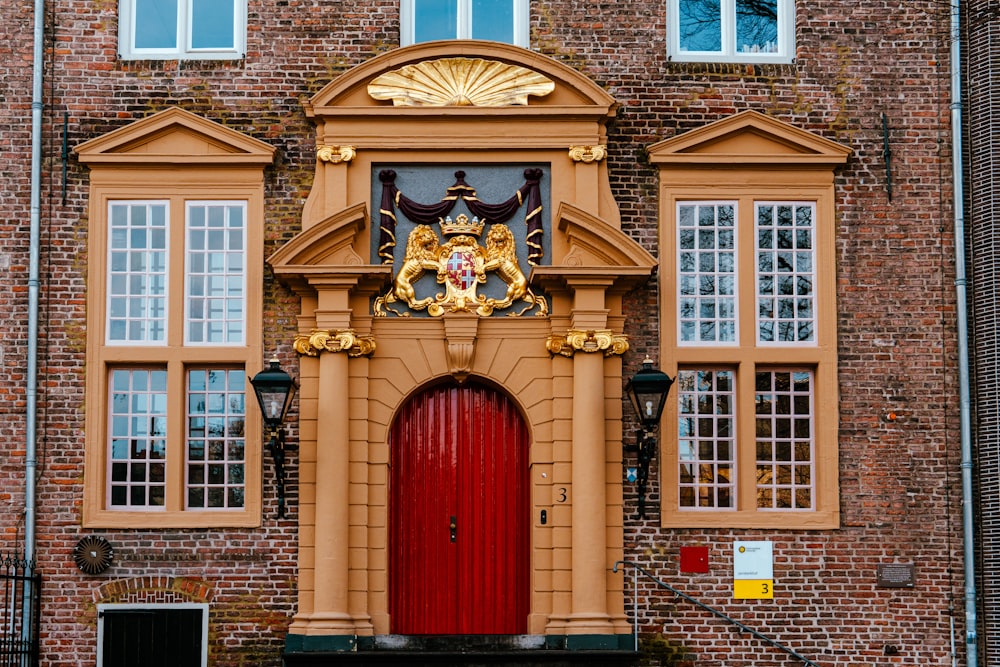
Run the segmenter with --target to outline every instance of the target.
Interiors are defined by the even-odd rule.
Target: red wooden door
[[[525,634],[529,602],[529,502],[527,480],[528,432],[514,404],[500,392],[482,385],[436,386],[414,397],[403,407],[391,430],[389,609],[394,634]]]

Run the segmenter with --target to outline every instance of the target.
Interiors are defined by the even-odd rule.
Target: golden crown
[[[438,218],[442,233],[446,236],[450,236],[464,234],[479,237],[484,229],[485,221],[480,221],[478,217],[474,217],[470,220],[464,213],[458,215],[454,220],[449,216],[443,219]]]

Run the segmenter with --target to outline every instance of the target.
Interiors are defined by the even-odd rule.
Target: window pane
[[[720,52],[722,48],[721,0],[678,0],[679,10],[679,19],[680,51]]]
[[[165,403],[155,399],[156,395],[165,396],[166,371],[161,369],[119,369],[112,370],[109,389],[111,393],[109,402],[113,436],[109,443],[109,494],[111,507],[162,507],[164,497],[166,453],[162,438],[166,435],[165,413],[158,411]]]
[[[188,209],[187,236],[186,319],[185,334],[187,343],[214,344],[239,344],[244,341],[245,275],[244,203],[232,204],[191,204]]]
[[[472,38],[510,43],[514,43],[513,3],[509,0],[472,0]]]
[[[235,3],[231,0],[191,0],[191,48],[196,49],[230,49],[234,48]]]
[[[814,204],[758,203],[756,212],[757,230],[757,288],[758,342],[815,342]]]
[[[414,0],[414,41],[418,43],[442,39],[455,39],[457,35],[457,0]]]
[[[178,0],[134,0],[135,4],[134,29],[134,47],[140,49],[150,48],[163,49],[177,49]]]
[[[812,468],[813,464],[812,401],[813,373],[806,371],[773,370],[756,372],[755,382],[757,506],[762,509],[792,509],[807,510],[813,508]]]
[[[778,53],[778,0],[736,0],[736,51],[743,53]]]
[[[243,439],[245,415],[245,379],[243,369],[193,368],[188,370],[187,461],[187,496],[189,508],[238,508],[243,506],[244,490],[245,443]]]
[[[736,340],[737,301],[735,292],[736,254],[732,251],[735,237],[735,205],[728,203],[708,203],[700,204],[678,204],[678,271],[679,309],[678,318],[680,341],[690,343],[730,343]]]
[[[734,432],[735,402],[732,392],[732,370],[682,370],[678,373],[679,449],[678,499],[680,508],[733,508],[735,497],[735,450],[731,436]]]
[[[109,252],[107,283],[108,294],[107,313],[107,342],[161,342],[165,341],[167,285],[166,266],[166,203],[114,203],[110,205],[109,234],[113,250]]]

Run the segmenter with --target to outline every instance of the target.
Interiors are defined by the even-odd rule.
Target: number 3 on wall
[[[568,498],[568,491],[566,487],[559,487],[557,491],[557,502],[562,503],[566,502]]]

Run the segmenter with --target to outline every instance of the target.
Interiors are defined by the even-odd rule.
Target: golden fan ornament
[[[554,91],[554,82],[538,73],[520,66],[490,60],[463,58],[446,58],[408,65],[381,75],[368,85],[368,93],[376,100],[392,100],[394,106],[463,106],[494,107],[528,105],[528,95],[543,96]]]

